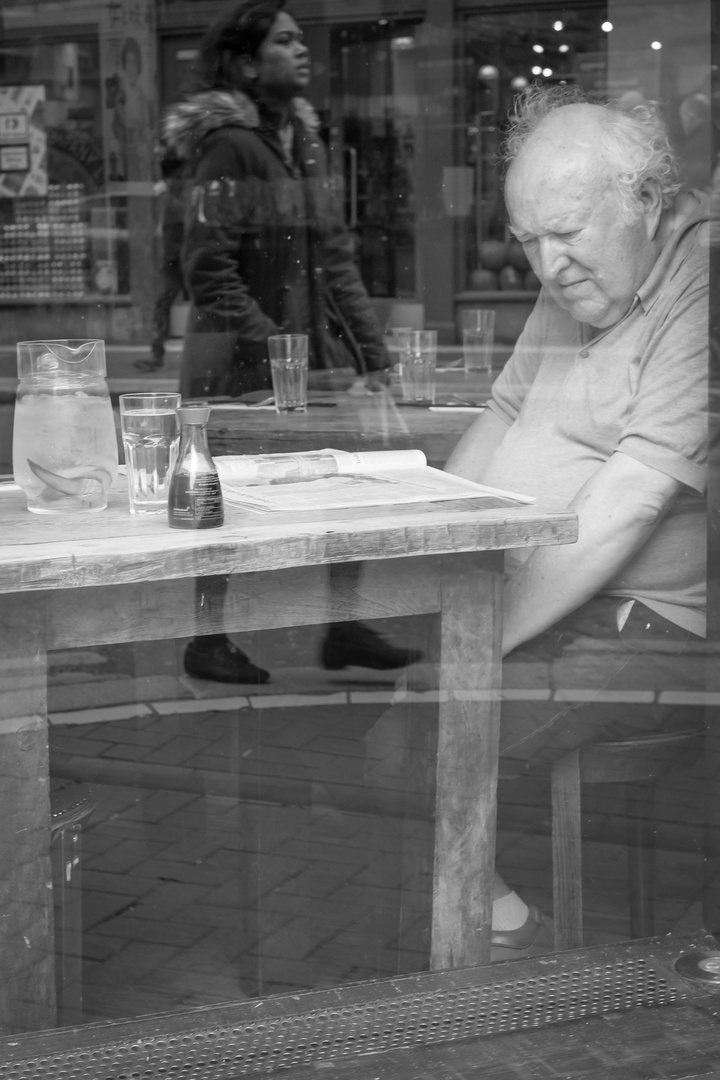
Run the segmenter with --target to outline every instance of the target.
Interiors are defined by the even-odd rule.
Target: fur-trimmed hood
[[[209,133],[222,127],[235,126],[250,129],[260,129],[261,119],[256,102],[243,91],[208,90],[194,96],[168,110],[163,125],[163,140],[182,159],[190,158],[197,144]],[[319,119],[313,107],[305,98],[293,98],[294,114],[309,132],[316,133],[319,127]]]

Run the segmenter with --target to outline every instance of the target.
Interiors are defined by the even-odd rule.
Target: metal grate
[[[308,992],[117,1023],[3,1039],[0,1046],[0,1080],[150,1080],[183,1076],[183,1080],[227,1080],[355,1055],[523,1030],[636,1007],[668,1005],[700,992],[673,972],[672,965],[679,954],[698,945],[698,941],[666,942],[654,941],[562,954],[508,967],[486,967],[358,984],[331,991]],[[29,1054],[31,1047],[45,1052]]]

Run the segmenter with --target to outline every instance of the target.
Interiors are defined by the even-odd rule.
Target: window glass
[[[0,497],[9,503],[2,538],[0,757],[9,763],[5,793],[7,882],[0,913],[12,926],[0,1012],[0,1035],[131,1018],[480,963],[482,931],[468,925],[497,868],[491,961],[720,927],[715,803],[716,603],[705,635],[705,569],[716,582],[716,550],[705,561],[706,238],[716,155],[708,0],[595,2],[293,3],[252,40],[227,27],[209,63],[202,35],[226,11],[221,5],[155,0],[82,0],[68,5],[7,0],[0,7]],[[176,394],[207,409],[208,452],[217,462],[273,454],[420,450],[431,469],[457,472],[497,489],[483,508],[456,492],[432,503],[416,491],[427,475],[384,475],[367,505],[356,459],[323,502],[323,482],[273,474],[235,498],[226,472],[223,529],[170,530],[165,513],[130,513],[121,395]],[[557,184],[563,150],[544,159],[549,187],[502,160],[509,115],[531,83],[658,111],[679,164],[680,194],[642,172],[628,197],[643,214],[626,217],[618,187],[568,173],[569,198]],[[558,858],[574,859],[559,813],[574,753],[595,741],[629,748],[627,807],[613,756],[589,761],[582,788],[582,930],[561,912]],[[17,342],[102,340],[107,368],[61,381],[51,351],[18,386]],[[279,409],[268,338],[292,333],[308,339],[307,408]],[[570,550],[576,512],[589,524],[552,597],[529,576],[527,609],[518,596],[530,547]],[[472,451],[483,468],[451,456],[472,425],[489,414],[494,428]],[[119,468],[80,457],[87,442],[118,451]],[[158,460],[146,458],[136,508],[152,494]],[[499,662],[503,557],[509,657]],[[89,501],[112,481],[108,508],[84,515]],[[409,356],[431,350],[431,388]],[[585,519],[581,488],[608,510]],[[610,479],[597,496],[595,473],[612,461]],[[501,699],[500,754],[491,738]],[[186,461],[203,458],[187,432]],[[81,437],[104,408],[100,434]],[[599,551],[581,546],[596,527]],[[518,184],[506,201],[507,168]]]

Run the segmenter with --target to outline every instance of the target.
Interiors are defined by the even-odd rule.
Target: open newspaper
[[[233,505],[264,514],[371,506],[386,506],[444,500],[469,499],[481,500],[489,508],[517,506],[534,502],[534,498],[484,486],[429,467],[422,451],[408,450],[353,453],[330,449],[309,452],[262,455],[231,455],[219,457],[215,460],[225,500]]]

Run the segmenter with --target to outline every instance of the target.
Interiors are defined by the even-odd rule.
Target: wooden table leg
[[[4,825],[0,831],[0,991],[0,1031],[9,1034],[56,1025],[54,969],[54,948],[50,854],[50,820],[44,607],[40,597],[9,594],[0,599],[0,817]]]
[[[579,751],[575,750],[555,763],[552,770],[551,790],[552,794],[552,833],[555,939],[555,949],[564,950],[582,947],[583,930],[582,925],[582,848],[581,825],[581,775]]]
[[[502,555],[487,556],[484,570],[474,570],[470,575],[448,563],[441,589],[441,656],[431,966],[435,970],[488,962],[495,849],[496,795],[498,757],[502,576]]]

